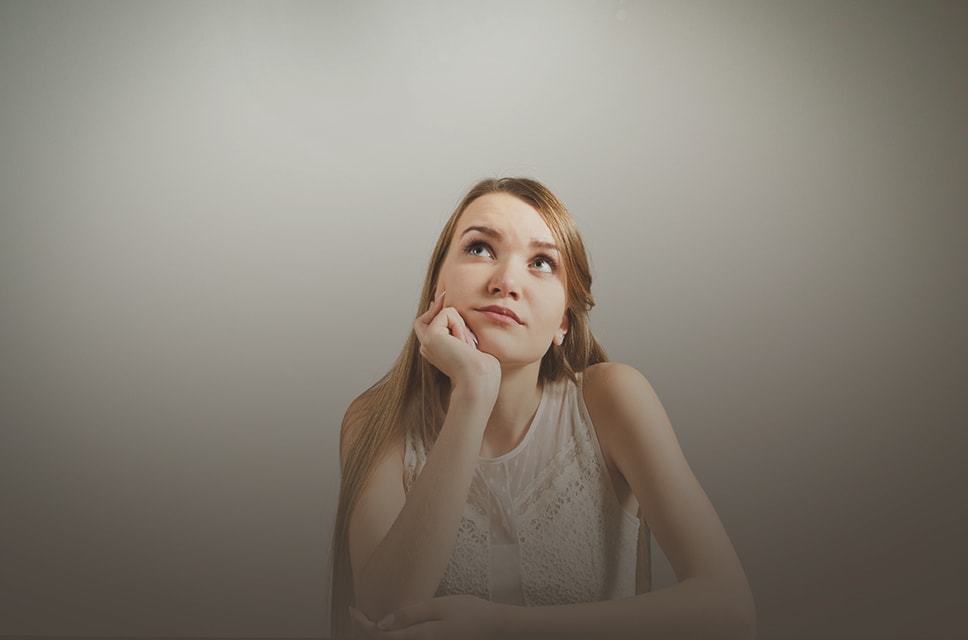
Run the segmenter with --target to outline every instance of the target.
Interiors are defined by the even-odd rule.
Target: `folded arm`
[[[446,417],[421,472],[408,493],[404,491],[403,443],[385,454],[368,478],[350,515],[348,538],[357,608],[375,620],[403,606],[433,597],[455,547],[456,535],[479,454],[485,428],[498,393],[501,374],[500,365],[494,357],[477,350],[473,336],[455,309],[444,306],[444,297],[441,293],[427,312],[415,319],[414,330],[420,342],[422,356],[451,378],[451,389]],[[350,408],[344,421],[344,457],[352,445],[360,422]]]
[[[351,516],[349,526],[350,556],[353,572],[357,607],[374,620],[402,606],[433,597],[454,548],[457,530],[480,449],[483,429],[490,411],[488,402],[455,390],[443,428],[409,494],[404,493],[402,445],[387,453],[377,465],[363,489]]]
[[[585,371],[584,398],[607,460],[615,466],[632,490],[651,529],[675,571],[677,583],[671,587],[615,601],[540,607],[526,607],[498,604],[467,596],[434,598],[396,610],[391,619],[355,615],[355,627],[367,637],[383,639],[441,637],[467,637],[575,639],[602,638],[722,639],[749,640],[755,636],[755,612],[752,596],[743,568],[711,503],[686,462],[662,405],[648,381],[635,368],[613,363],[601,363]],[[374,621],[384,621],[383,630]]]

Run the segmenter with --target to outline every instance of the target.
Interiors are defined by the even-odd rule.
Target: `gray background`
[[[690,461],[719,510],[752,579],[763,638],[954,638],[957,606],[966,600],[965,430],[968,200],[968,13],[963,3],[805,2],[139,3],[2,1],[0,13],[0,635],[309,636],[326,633],[329,547],[337,490],[337,434],[345,405],[389,367],[409,331],[427,258],[440,227],[467,186],[485,175],[532,175],[548,183],[574,212],[592,255],[597,302],[592,323],[611,356],[643,370],[662,396]],[[657,583],[672,579],[660,563]]]

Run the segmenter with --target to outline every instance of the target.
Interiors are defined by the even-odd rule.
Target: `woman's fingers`
[[[434,635],[430,626],[435,623],[435,619],[420,615],[414,616],[401,615],[398,620],[394,623],[395,616],[389,616],[377,625],[356,608],[350,607],[350,615],[356,637],[368,638],[372,640],[416,640]]]
[[[442,327],[451,335],[464,342],[473,344],[468,337],[469,330],[466,325],[463,318],[455,308],[451,307],[444,307],[430,323],[430,327]]]
[[[381,630],[361,612],[353,607],[350,607],[349,611],[352,624],[355,632],[353,637],[379,638]]]
[[[439,619],[439,598],[432,599],[403,607],[387,616],[377,624],[377,628],[387,631],[405,628],[417,624]]]
[[[425,313],[420,315],[415,321],[414,326],[418,338],[423,342],[425,334],[424,328],[432,328],[436,327],[444,329],[448,333],[469,345],[476,347],[478,342],[476,337],[466,324],[462,316],[453,308],[444,308],[446,291],[440,293]]]
[[[420,315],[417,319],[425,324],[429,324],[440,311],[443,307],[444,299],[447,291],[441,291],[430,305],[427,311]]]
[[[414,331],[422,344],[425,340],[426,331],[430,325],[438,316],[443,308],[443,305],[446,292],[444,291],[439,294],[431,304],[427,311],[416,318],[413,325]]]
[[[455,309],[453,309],[454,323],[452,327],[451,334],[457,336],[469,345],[476,348],[478,343],[477,338],[464,319]],[[456,332],[452,329],[457,328]]]

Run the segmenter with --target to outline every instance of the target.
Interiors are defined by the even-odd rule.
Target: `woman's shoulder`
[[[611,440],[615,431],[626,432],[630,430],[644,430],[649,428],[651,422],[649,418],[659,412],[664,415],[658,396],[647,378],[637,369],[627,364],[616,362],[601,362],[587,367],[583,372],[581,390],[586,407],[599,435],[600,439]]]
[[[589,366],[582,372],[582,392],[587,405],[590,401],[593,405],[608,404],[622,404],[635,400],[640,399],[643,393],[654,395],[654,390],[645,376],[636,368],[624,363],[616,362],[601,362]]]

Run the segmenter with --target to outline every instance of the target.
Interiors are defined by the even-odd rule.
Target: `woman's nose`
[[[520,279],[513,266],[505,262],[496,265],[488,287],[489,293],[496,295],[510,296],[515,300],[519,298],[521,293],[519,283]]]

